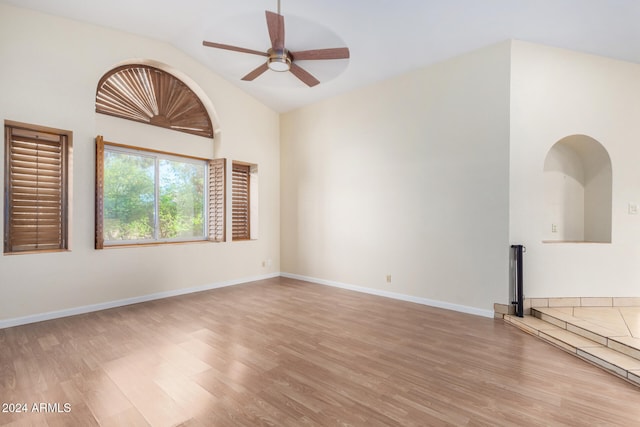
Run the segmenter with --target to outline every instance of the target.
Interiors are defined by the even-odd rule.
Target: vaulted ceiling
[[[322,82],[317,86],[309,88],[291,74],[269,71],[251,82],[241,81],[243,76],[264,62],[264,57],[205,47],[201,41],[206,40],[264,51],[270,47],[264,10],[277,11],[277,0],[112,0],[106,1],[70,0],[0,0],[2,2],[96,24],[168,42],[277,111],[286,111],[507,39],[518,39],[640,63],[640,0],[281,0],[281,12],[285,18],[287,48],[291,51],[348,46],[351,54],[350,59],[320,61],[301,61],[298,63]]]

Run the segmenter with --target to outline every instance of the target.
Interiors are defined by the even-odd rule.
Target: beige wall
[[[514,42],[512,54],[510,183],[510,241],[526,245],[524,276],[526,297],[595,297],[602,296],[632,297],[640,295],[640,215],[629,215],[628,203],[640,203],[640,169],[637,164],[640,157],[640,65],[522,42]],[[548,217],[545,211],[544,164],[548,152],[557,141],[571,135],[586,135],[598,141],[609,153],[612,169],[611,243],[541,243],[548,235]],[[607,213],[598,212],[605,218]]]
[[[73,172],[72,252],[62,253],[0,256],[0,327],[7,320],[161,293],[169,293],[277,274],[279,270],[279,118],[277,114],[169,45],[127,34],[0,4],[0,118],[74,131]],[[249,242],[203,243],[94,251],[94,137],[100,133],[109,141],[162,149],[180,153],[211,157],[215,151],[212,140],[100,115],[94,112],[96,86],[101,76],[116,64],[135,58],[156,60],[185,74],[201,88],[211,101],[216,111],[221,133],[216,138],[216,156],[258,164],[260,176],[260,239]],[[261,265],[271,259],[270,267]],[[0,161],[4,165],[4,149]],[[4,184],[2,173],[0,187]]]
[[[0,257],[0,327],[34,319],[45,313],[106,306],[152,295],[166,295],[282,273],[490,316],[493,303],[509,302],[508,244],[525,243],[525,291],[527,297],[587,296],[639,296],[640,270],[634,257],[640,252],[640,215],[628,215],[628,203],[640,203],[637,141],[640,137],[640,66],[522,42],[505,42],[279,116],[168,44],[0,4],[0,118],[74,131],[72,252]],[[110,141],[208,157],[215,155],[259,165],[259,240],[247,242],[94,250],[94,138],[99,133]],[[563,137],[584,134],[598,140],[609,152],[613,168],[612,244],[542,244],[545,233],[544,162],[550,147]],[[213,141],[96,114],[93,107],[97,80],[114,65],[137,58],[159,61],[191,79],[212,102],[220,132]]]
[[[510,43],[506,42],[283,115],[281,121],[281,192],[283,196],[281,216],[282,272],[329,282],[420,299],[490,312],[494,302],[508,302],[509,61]],[[390,285],[385,281],[388,273],[393,277]]]

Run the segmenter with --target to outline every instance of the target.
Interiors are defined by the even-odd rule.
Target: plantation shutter
[[[179,131],[206,137],[213,138],[213,129],[210,117],[200,98],[183,82],[173,75],[162,70],[148,65],[138,64],[132,64],[118,67],[110,71],[102,77],[98,85],[95,104],[96,112]]]
[[[6,178],[5,252],[18,252],[48,250],[59,250],[67,248],[67,227],[66,223],[67,207],[67,170],[66,172],[68,136],[64,134],[58,134],[10,126],[6,126]]]
[[[225,205],[225,190],[226,176],[225,169],[226,159],[214,159],[209,162],[209,200],[208,223],[209,228],[208,235],[210,241],[221,242],[225,242]]]
[[[249,209],[250,205],[249,191],[250,179],[250,166],[248,165],[234,163],[232,169],[232,236],[233,240],[246,240],[250,239],[250,213]]]

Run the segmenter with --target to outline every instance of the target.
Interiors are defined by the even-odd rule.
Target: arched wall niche
[[[543,242],[588,242],[611,243],[612,203],[612,167],[609,154],[602,144],[593,138],[585,135],[572,135],[561,139],[554,144],[547,154],[544,165],[545,218]]]

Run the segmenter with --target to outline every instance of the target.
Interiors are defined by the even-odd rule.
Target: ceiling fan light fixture
[[[286,51],[272,51],[268,53],[271,54],[270,55],[267,61],[267,65],[270,70],[278,72],[285,72],[290,70],[291,66],[291,59]]]
[[[278,0],[278,13],[265,11],[266,20],[271,46],[266,52],[225,44],[203,41],[204,46],[267,57],[267,60],[240,79],[246,81],[252,81],[269,70],[277,72],[290,72],[297,78],[309,87],[313,87],[321,83],[318,79],[296,63],[297,61],[316,60],[347,59],[351,56],[347,47],[320,49],[315,49],[291,52],[285,48],[285,23],[280,11],[280,0]]]

